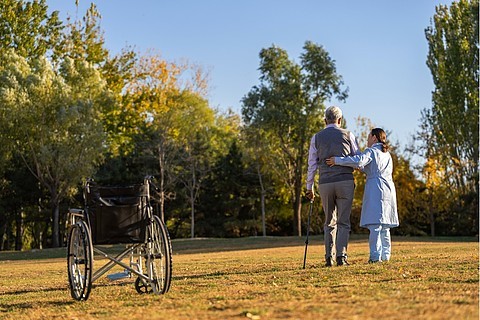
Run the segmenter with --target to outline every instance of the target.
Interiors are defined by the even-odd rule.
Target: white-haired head
[[[325,112],[325,120],[327,124],[338,123],[338,120],[342,118],[342,112],[340,108],[336,106],[332,106],[328,108],[327,108]]]

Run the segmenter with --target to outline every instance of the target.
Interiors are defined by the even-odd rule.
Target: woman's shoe
[[[380,263],[383,261],[379,260],[370,260],[372,259],[368,260],[369,265],[370,264],[375,263]]]

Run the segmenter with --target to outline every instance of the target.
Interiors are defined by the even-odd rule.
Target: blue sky
[[[211,106],[223,110],[230,108],[239,114],[241,110],[241,100],[253,86],[259,83],[259,51],[274,44],[286,50],[292,60],[298,61],[304,44],[308,40],[323,46],[329,53],[349,90],[349,97],[345,103],[330,101],[343,109],[348,128],[355,131],[355,118],[359,116],[369,118],[374,124],[391,132],[390,139],[405,145],[418,127],[422,109],[431,107],[432,77],[426,63],[428,47],[424,32],[435,12],[435,6],[441,4],[450,5],[453,1],[441,0],[346,0],[342,1],[312,0],[162,0],[93,0],[102,16],[102,26],[108,50],[114,55],[127,46],[134,46],[140,53],[153,48],[167,61],[180,61],[184,59],[210,70],[210,90],[209,99]],[[62,20],[68,15],[81,18],[92,1],[79,0],[79,8],[77,13],[74,0],[46,0],[50,10],[59,10]]]

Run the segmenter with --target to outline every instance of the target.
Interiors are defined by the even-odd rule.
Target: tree
[[[260,129],[257,129],[252,126],[245,126],[242,135],[245,153],[248,165],[254,168],[258,180],[258,184],[260,191],[260,205],[261,213],[262,235],[264,238],[267,234],[266,229],[266,205],[267,189],[268,189],[265,172],[267,172],[269,166],[267,153],[271,155],[273,153],[264,132]],[[260,149],[264,152],[259,152]]]
[[[253,87],[250,91],[242,100],[242,114],[246,125],[270,132],[274,145],[278,145],[281,151],[281,162],[283,166],[282,177],[285,177],[285,183],[289,190],[294,212],[294,232],[301,236],[301,201],[307,151],[311,136],[323,126],[323,112],[327,101],[334,96],[341,100],[345,100],[347,96],[346,90],[342,90],[343,82],[341,77],[336,72],[335,63],[323,47],[308,41],[303,46],[304,51],[300,58],[300,65],[290,60],[286,51],[275,46],[260,51],[260,84]],[[278,161],[271,158],[270,161]]]
[[[209,108],[207,101],[195,93],[184,91],[178,98],[177,105],[183,117],[183,126],[179,133],[179,137],[178,141],[181,148],[180,157],[181,166],[185,169],[178,173],[178,178],[184,186],[186,190],[186,197],[190,205],[191,221],[191,238],[195,238],[195,204],[204,181],[211,170],[211,161],[213,158],[212,152],[214,152],[211,142],[214,142],[214,114],[213,110]]]
[[[46,1],[5,0],[0,3],[0,50],[13,49],[16,54],[28,60],[40,58],[50,53],[57,42],[63,27],[62,23],[58,18],[58,12],[54,11],[48,15]],[[38,200],[38,187],[34,184],[24,183],[28,177],[22,176],[23,184],[11,179],[19,176],[25,172],[24,168],[16,161],[20,157],[14,152],[16,148],[15,143],[12,139],[13,135],[7,132],[11,127],[3,127],[2,137],[8,137],[2,141],[0,148],[0,171],[3,175],[2,186],[6,186],[1,190],[3,215],[6,217],[15,215],[14,223],[10,221],[10,225],[0,224],[0,228],[11,228],[14,224],[16,229],[15,249],[21,250],[23,243],[24,219],[25,211],[32,205],[28,196],[36,195]],[[13,194],[16,202],[11,201]],[[35,192],[32,193],[32,186]]]
[[[14,49],[17,54],[26,58],[37,58],[45,56],[49,51],[55,47],[63,27],[61,22],[58,17],[58,11],[54,11],[49,15],[47,9],[46,0],[25,1],[21,0],[2,0],[0,3],[0,47]]]
[[[152,165],[144,165],[144,170],[150,170],[149,174],[158,173],[158,187],[156,196],[159,206],[160,219],[165,220],[165,214],[164,210],[165,200],[173,196],[172,189],[175,182],[173,171],[177,150],[174,145],[175,133],[178,126],[178,110],[170,103],[178,93],[178,77],[183,70],[174,63],[169,63],[156,54],[151,54],[140,55],[132,66],[133,76],[123,89],[124,93],[122,101],[122,107],[128,114],[124,127],[129,128],[132,137],[136,137],[137,154],[146,161],[152,160]]]
[[[464,194],[470,191],[478,190],[478,175],[479,137],[478,133],[479,95],[479,82],[478,35],[479,31],[478,0],[469,1],[462,0],[453,3],[451,7],[440,5],[436,8],[436,13],[433,20],[433,25],[426,29],[425,33],[429,46],[427,64],[431,71],[435,87],[432,93],[432,109],[424,113],[422,119],[431,131],[432,137],[427,153],[436,153],[445,156],[442,162],[451,180],[450,182]]]
[[[54,51],[52,56],[53,60],[61,59],[66,56],[76,60],[84,60],[98,67],[102,67],[108,59],[109,52],[104,45],[104,41],[103,32],[100,27],[100,21],[101,17],[94,3],[92,3],[81,20],[70,21],[71,17],[67,18],[67,23],[64,30],[58,38],[58,43],[53,47]]]
[[[46,0],[30,2],[19,0],[6,0],[0,2],[0,48],[14,50],[16,54],[27,59],[32,59],[42,57],[54,47],[59,37],[63,27],[58,17],[57,10],[48,15]],[[9,139],[0,143],[0,172],[6,167],[14,149],[13,140]]]
[[[39,58],[28,61],[11,50],[1,50],[0,55],[0,76],[0,98],[2,126],[2,142],[10,139],[15,142],[16,149],[31,172],[49,192],[52,211],[52,246],[59,247],[59,206],[61,201],[75,192],[78,182],[83,178],[92,174],[101,159],[104,141],[103,129],[99,121],[98,100],[104,93],[104,84],[99,74],[89,63],[66,58],[58,70],[54,69],[51,63],[44,58]]]
[[[443,183],[448,185],[453,194],[451,200],[456,199],[457,207],[462,207],[469,212],[478,228],[478,204],[479,114],[479,46],[478,42],[479,26],[479,0],[461,0],[453,3],[450,7],[441,5],[437,6],[432,25],[425,30],[429,48],[427,63],[432,75],[435,88],[432,94],[432,108],[424,110],[422,114],[422,128],[419,136],[423,142],[420,153],[424,159],[428,160],[424,172],[432,172],[430,165],[441,166],[436,170],[443,173],[445,179]],[[436,184],[427,182],[427,186],[430,188]],[[434,193],[434,189],[429,192]]]
[[[45,210],[44,204],[46,199],[43,194],[44,189],[40,186],[38,181],[27,168],[18,153],[13,153],[13,158],[9,162],[0,185],[1,189],[0,207],[2,212],[0,215],[0,239],[4,238],[2,234],[6,230],[15,228],[15,250],[20,250],[34,248],[42,248],[46,243],[48,232],[44,232],[50,225],[46,222],[50,220],[51,214]],[[0,249],[8,249],[8,245]],[[8,243],[8,241],[4,241],[4,245]],[[6,235],[9,235],[7,230]]]
[[[219,237],[246,236],[257,235],[257,225],[255,207],[257,196],[256,188],[251,187],[255,185],[255,176],[251,174],[250,168],[245,165],[244,159],[241,148],[236,140],[233,140],[227,153],[218,155],[210,173],[207,177],[199,197],[199,201],[196,228],[197,234],[210,237],[215,236]]]

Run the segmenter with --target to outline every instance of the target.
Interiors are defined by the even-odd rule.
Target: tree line
[[[58,12],[49,13],[45,0],[3,0],[0,7],[0,250],[58,247],[64,243],[68,207],[83,207],[82,186],[85,179],[91,178],[103,185],[140,183],[147,174],[155,177],[154,205],[157,213],[166,223],[172,237],[230,237],[280,235],[302,235],[305,231],[307,208],[304,197],[306,156],[310,135],[323,128],[323,111],[332,98],[342,101],[348,99],[348,89],[327,50],[314,42],[306,41],[298,63],[283,49],[274,45],[259,52],[260,82],[243,96],[241,114],[213,109],[208,102],[208,73],[200,66],[188,62],[178,63],[164,60],[156,51],[141,53],[128,46],[115,55],[106,48],[98,9],[92,4],[81,19],[61,21]],[[401,225],[395,232],[406,235],[478,235],[478,0],[462,0],[449,6],[438,6],[430,26],[424,29],[430,50],[426,61],[435,83],[431,108],[422,110],[421,125],[412,143],[403,150],[393,142],[394,173]],[[353,232],[363,232],[358,227],[364,178],[360,173],[356,173],[356,191],[352,217]],[[358,117],[357,122],[359,142],[365,147],[365,134],[373,125],[367,118]],[[312,232],[321,232],[323,221],[320,204],[315,202],[315,212],[320,212],[311,223]],[[424,160],[419,166],[412,163],[413,155]]]

